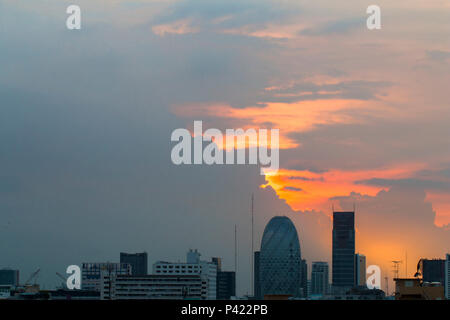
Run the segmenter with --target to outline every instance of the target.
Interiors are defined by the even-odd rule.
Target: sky
[[[41,267],[40,282],[49,288],[60,283],[55,272],[63,273],[68,265],[96,261],[119,261],[119,252],[148,251],[150,265],[157,260],[183,261],[189,248],[197,248],[205,259],[221,255],[225,269],[234,269],[234,225],[238,225],[238,294],[250,293],[250,198],[255,195],[255,242],[258,249],[264,226],[275,214],[291,217],[299,233],[303,258],[309,261],[331,261],[332,206],[337,210],[356,210],[356,249],[367,256],[368,263],[380,265],[384,276],[392,277],[391,260],[405,260],[400,270],[412,276],[419,258],[443,258],[450,250],[450,90],[450,3],[444,0],[361,1],[245,0],[99,0],[55,1],[0,0],[0,267],[20,268],[22,280]],[[280,170],[274,175],[261,176],[257,165],[176,166],[170,161],[172,131],[178,128],[191,128],[194,120],[202,120],[205,128],[278,128],[280,132]],[[66,29],[66,7],[75,3],[82,8],[82,30]],[[366,27],[366,8],[373,3],[381,7],[382,29],[369,31]]]

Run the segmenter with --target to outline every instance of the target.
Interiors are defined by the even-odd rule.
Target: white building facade
[[[101,288],[100,293],[100,299],[105,300],[137,300],[154,299],[177,300],[187,299],[192,300],[204,300],[208,299],[208,280],[199,275],[169,275],[165,274],[138,276],[109,274],[106,272],[102,272]]]
[[[153,266],[153,275],[200,275],[203,279],[207,281],[208,286],[208,293],[207,300],[216,300],[217,272],[217,264],[212,262],[204,261],[200,260],[200,253],[196,250],[190,250],[187,254],[186,264],[181,262],[176,263],[161,261],[156,262]]]
[[[130,264],[124,263],[116,263],[104,262],[102,263],[82,263],[82,278],[81,285],[83,290],[100,291],[102,271],[119,275],[132,275],[132,268]]]

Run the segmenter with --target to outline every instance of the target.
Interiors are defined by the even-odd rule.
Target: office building
[[[222,259],[214,256],[211,260],[213,264],[217,265],[217,270],[216,293],[216,300],[229,300],[236,295],[236,283],[235,272],[227,271],[222,271]]]
[[[6,269],[1,269],[0,272],[0,285],[5,286],[18,286],[19,284],[19,272],[18,270]]]
[[[301,287],[302,293],[301,291],[302,297],[307,297],[308,295],[308,278],[307,263],[305,259],[302,259],[301,262]]]
[[[148,257],[146,252],[140,253],[125,253],[121,252],[120,255],[120,263],[125,264],[130,264],[132,268],[131,271],[133,276],[134,275],[147,275],[148,273]]]
[[[212,263],[213,263],[217,266],[217,270],[220,271],[222,270],[222,259],[219,257],[215,257],[211,258]]]
[[[366,286],[366,258],[364,255],[360,254],[356,254],[355,257],[355,286]]]
[[[445,279],[445,265],[446,259],[420,259],[418,263],[418,267],[417,274],[422,276],[421,277],[424,282],[436,283],[438,282],[442,285],[444,285]]]
[[[216,292],[216,299],[219,300],[230,300],[232,296],[233,297],[236,296],[236,283],[235,272],[233,271],[218,271],[217,275]]]
[[[358,286],[350,289],[344,294],[340,294],[338,293],[328,295],[322,298],[325,300],[386,300],[385,292],[380,289],[369,289],[363,286]]]
[[[355,286],[355,227],[354,212],[333,212],[332,252],[332,277],[333,291],[336,293],[341,293],[346,291]]]
[[[115,263],[105,262],[103,263],[82,263],[82,280],[81,285],[83,290],[92,291],[100,291],[101,277],[102,271],[113,274],[120,275],[132,275],[132,267],[130,264],[122,263]]]
[[[436,282],[435,283],[425,282],[418,278],[395,278],[395,300],[441,300],[445,299],[444,288],[440,283]]]
[[[329,283],[329,267],[327,262],[312,262],[311,281],[311,295],[325,295],[328,293]]]
[[[200,274],[160,274],[140,276],[109,274],[106,272],[102,272],[100,296],[101,300],[129,300],[136,299],[141,300],[145,299],[192,300],[206,300],[210,296],[208,292],[208,279]]]
[[[288,217],[280,216],[276,216],[269,221],[264,231],[262,239],[259,263],[260,273],[261,294],[265,299],[271,297],[301,297],[301,257],[300,244],[295,226]]]
[[[446,255],[445,266],[445,295],[446,299],[450,299],[450,254],[448,254]]]
[[[153,266],[153,274],[164,274],[171,275],[169,274],[180,275],[190,275],[197,274],[203,276],[207,279],[208,283],[208,299],[212,300],[216,300],[217,284],[217,264],[213,262],[205,261],[200,260],[200,253],[196,250],[190,250],[187,254],[186,264],[181,262],[176,263],[161,261],[156,262]]]

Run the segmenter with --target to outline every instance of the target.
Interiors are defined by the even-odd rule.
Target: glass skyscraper
[[[332,278],[333,290],[342,290],[349,289],[355,286],[355,233],[354,212],[333,212],[333,223],[332,246]]]
[[[261,293],[262,297],[269,295],[288,295],[298,297],[301,295],[301,257],[300,244],[295,226],[289,218],[283,216],[278,216],[271,219],[264,231],[262,239],[259,261]]]

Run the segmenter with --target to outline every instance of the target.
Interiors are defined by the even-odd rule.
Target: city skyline
[[[419,259],[441,257],[450,251],[450,120],[448,85],[450,81],[449,2],[440,0],[398,2],[380,0],[382,29],[369,30],[366,24],[368,4],[359,1],[253,0],[119,0],[77,1],[82,13],[81,30],[68,30],[66,8],[74,3],[65,0],[31,1],[3,0],[0,6],[0,66],[0,247],[0,266],[18,269],[26,276],[41,268],[40,281],[46,286],[59,284],[55,272],[63,273],[66,266],[94,260],[107,261],[117,257],[117,252],[148,252],[150,258],[177,261],[187,248],[199,248],[205,256],[221,256],[228,271],[234,267],[234,229],[237,224],[238,260],[237,291],[241,295],[251,291],[251,241],[250,196],[254,193],[255,243],[261,238],[265,225],[275,215],[286,215],[293,221],[302,244],[302,256],[309,261],[331,261],[333,210],[348,211],[356,207],[356,251],[367,256],[367,265],[378,264],[384,274],[391,274],[391,260],[404,260],[399,272],[410,274]],[[280,129],[279,172],[262,176],[257,165],[176,166],[171,162],[171,133],[180,127],[192,131],[193,121],[202,121],[204,128]]]

